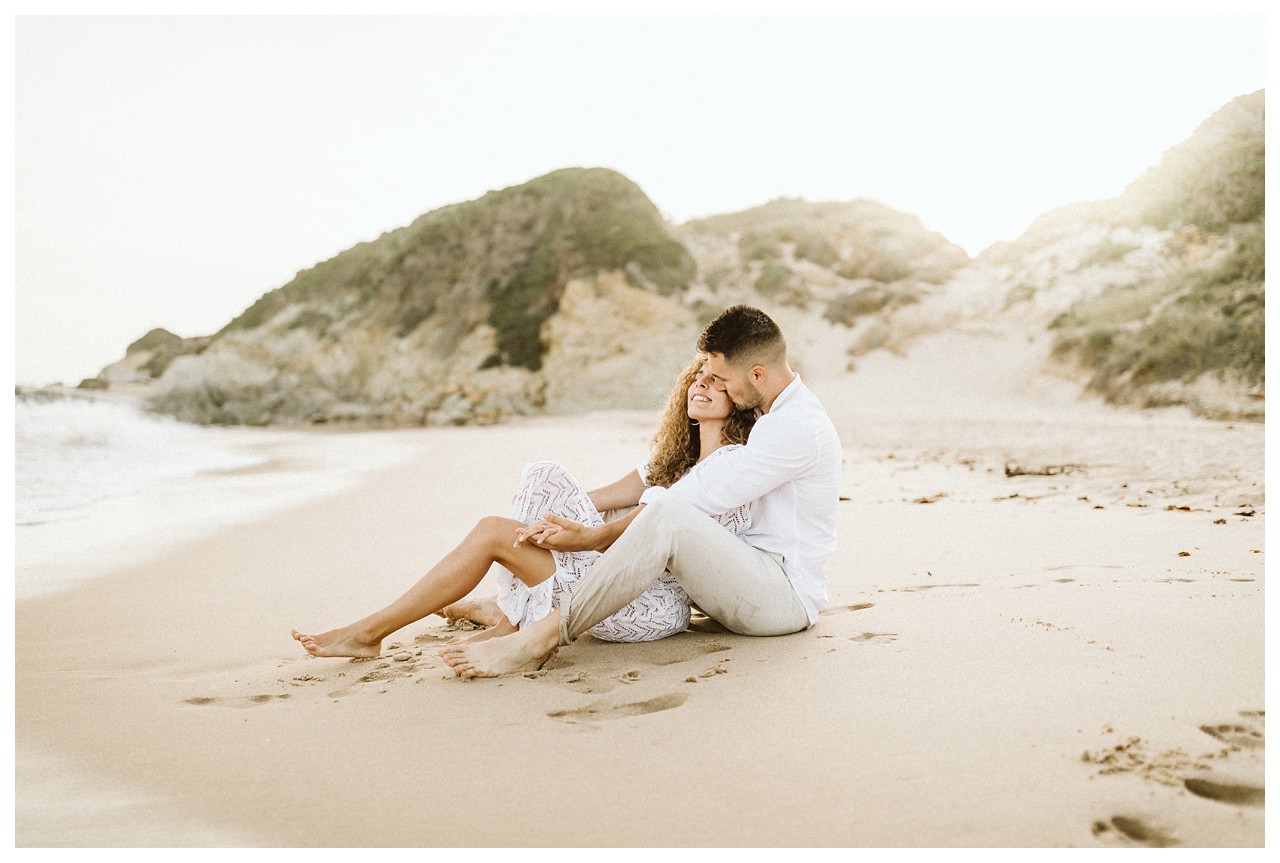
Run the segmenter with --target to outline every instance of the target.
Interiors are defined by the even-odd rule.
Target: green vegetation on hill
[[[1192,137],[1169,150],[1162,161],[1129,186],[1118,202],[1121,213],[1144,223],[1163,229],[1193,225],[1210,232],[1223,232],[1233,225],[1261,220],[1265,210],[1265,186],[1264,93],[1260,91],[1233,100],[1204,122]]]
[[[622,269],[632,284],[650,286],[666,296],[686,288],[697,269],[691,255],[667,230],[658,211],[635,184],[615,172],[602,169],[566,169],[544,176],[524,185],[488,194],[478,202],[498,207],[519,198],[523,208],[544,214],[543,220],[530,228],[535,242],[525,262],[504,281],[493,280],[487,288],[491,303],[487,321],[498,331],[497,353],[485,363],[489,365],[505,364],[537,370],[541,365],[541,326],[558,308],[561,290],[568,279],[602,270]]]
[[[693,220],[679,228],[684,236],[711,235],[735,239],[743,271],[756,274],[752,283],[757,292],[780,304],[807,308],[814,298],[798,268],[789,265],[788,250],[792,262],[809,262],[854,283],[826,300],[825,318],[852,327],[858,317],[918,301],[920,283],[941,284],[969,260],[964,251],[938,234],[926,230],[919,218],[870,200],[842,202],[811,202],[796,198],[781,198],[745,211]],[[707,275],[709,284],[717,285],[730,275],[719,271]]]
[[[291,282],[264,295],[220,332],[256,329],[294,303],[305,307],[291,325],[321,333],[355,319],[392,330],[404,338],[442,308],[463,315],[478,304],[488,307],[483,319],[497,330],[497,350],[487,364],[541,368],[541,326],[558,308],[564,284],[570,279],[609,269],[623,270],[630,282],[668,295],[686,288],[697,267],[684,245],[671,236],[658,211],[636,185],[612,170],[574,168],[557,171],[524,184],[491,192],[476,200],[441,208],[377,239],[356,246],[297,275]]]
[[[377,241],[361,243],[331,258],[302,271],[289,283],[265,294],[221,330],[218,335],[239,330],[251,330],[260,327],[288,306],[294,304],[342,303],[352,296],[358,298],[355,305],[364,305],[374,293],[380,282],[404,257],[398,252],[403,242],[402,232],[410,229],[402,229],[384,235]]]
[[[772,263],[783,258],[783,244],[790,244],[794,258],[837,270],[847,279],[868,278],[884,282],[910,277],[940,283],[957,267],[968,261],[966,255],[939,235],[926,231],[918,217],[900,212],[876,201],[812,202],[797,198],[781,198],[744,211],[692,220],[681,227],[682,233],[737,234],[741,260]],[[952,252],[926,266],[921,258],[938,251]]]
[[[209,337],[200,337],[185,339],[162,328],[155,328],[128,346],[126,356],[142,353],[149,354],[147,361],[140,367],[151,377],[159,377],[175,358],[188,354],[199,353],[209,344]]]
[[[1215,263],[1147,282],[1115,287],[1059,316],[1050,326],[1059,331],[1053,351],[1059,356],[1074,355],[1094,370],[1089,388],[1122,401],[1130,387],[1173,380],[1189,381],[1207,372],[1234,371],[1255,387],[1263,385],[1265,360],[1264,281],[1265,256],[1263,223],[1257,222],[1236,230],[1233,249]]]
[[[1118,199],[1095,207],[1096,217],[1113,223],[1144,224],[1181,231],[1184,241],[1198,247],[1224,249],[1208,261],[1163,276],[1109,288],[1060,315],[1050,326],[1057,331],[1053,350],[1058,357],[1073,356],[1093,371],[1090,387],[1115,401],[1128,401],[1139,387],[1171,381],[1189,382],[1206,373],[1233,373],[1252,386],[1264,385],[1265,285],[1263,92],[1258,92],[1233,101],[1204,123],[1191,138],[1172,149]],[[1084,262],[1084,266],[1102,265],[1122,259],[1133,248],[1108,241]]]
[[[883,285],[871,285],[855,291],[842,294],[834,299],[828,306],[823,316],[826,320],[852,327],[859,317],[880,312],[885,309],[892,310],[919,302],[920,296],[918,292],[910,289],[893,290]]]
[[[144,351],[151,351],[176,348],[183,342],[182,338],[164,328],[154,328],[137,340],[129,345],[126,350],[126,354]]]

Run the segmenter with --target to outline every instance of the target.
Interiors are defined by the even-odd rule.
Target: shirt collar
[[[803,386],[799,373],[793,373],[793,379],[775,399],[771,405],[769,413],[776,411],[780,406],[795,395]]]

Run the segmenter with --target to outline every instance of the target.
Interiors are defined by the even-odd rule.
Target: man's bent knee
[[[681,500],[668,496],[664,496],[651,503],[647,504],[640,517],[644,517],[648,521],[664,523],[687,523],[695,517],[710,518],[706,514],[693,505]]]

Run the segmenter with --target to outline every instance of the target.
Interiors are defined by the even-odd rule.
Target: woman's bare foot
[[[467,620],[483,626],[490,627],[496,626],[506,620],[506,616],[499,608],[495,600],[490,597],[477,600],[464,599],[443,608],[437,614],[451,621],[460,620]]]
[[[381,640],[371,641],[361,638],[358,632],[349,626],[316,635],[311,635],[292,630],[292,634],[309,654],[319,657],[336,657],[373,658],[380,655]]]
[[[459,636],[452,639],[446,645],[450,645],[466,643],[476,643],[498,637],[503,637],[514,633],[519,630],[508,621],[504,615],[499,623],[465,637]],[[438,654],[442,654],[445,647],[436,650]]]
[[[537,670],[554,654],[559,642],[559,614],[554,608],[548,617],[510,635],[474,642],[468,642],[445,646],[440,652],[441,658],[462,678],[497,677],[505,674]]]

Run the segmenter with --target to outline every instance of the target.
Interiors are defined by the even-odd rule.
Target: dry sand
[[[336,626],[391,599],[484,514],[505,513],[521,464],[536,457],[562,460],[588,485],[614,480],[643,456],[651,415],[618,413],[481,428],[390,433],[418,454],[341,491],[126,562],[104,560],[98,577],[71,591],[16,603],[17,845],[514,846],[1262,846],[1264,839],[1263,427],[1079,406],[995,417],[991,412],[859,411],[873,393],[820,391],[836,416],[846,451],[838,552],[827,566],[831,605],[811,631],[768,640],[733,636],[706,620],[693,631],[654,644],[614,645],[583,638],[536,674],[467,682],[454,678],[433,649],[455,633],[433,617],[393,635],[382,659],[363,662],[309,658],[288,633]],[[1005,465],[1052,473],[1009,477]]]

